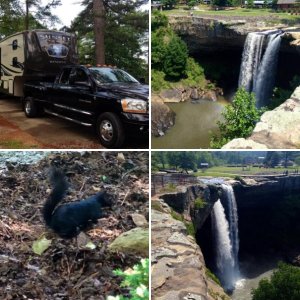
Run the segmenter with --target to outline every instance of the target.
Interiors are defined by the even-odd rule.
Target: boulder
[[[300,147],[300,86],[294,92],[291,97],[282,104],[273,110],[265,112],[261,117],[259,122],[256,125],[250,137],[246,139],[235,139],[224,145],[222,149],[296,149]]]
[[[151,125],[152,125],[151,130],[152,135],[157,136],[155,137],[163,136],[167,130],[175,124],[175,114],[167,105],[162,102],[158,102],[158,101],[154,102],[152,101],[151,107],[152,109],[151,114],[152,112]]]
[[[134,253],[138,255],[140,255],[144,257],[148,257],[149,251],[149,230],[147,229],[138,227],[124,233],[117,237],[108,247],[109,250],[113,252],[124,252],[128,254],[130,254]]]

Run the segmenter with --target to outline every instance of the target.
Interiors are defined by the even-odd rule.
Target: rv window
[[[59,82],[62,84],[69,84],[69,80],[70,74],[72,69],[65,69],[62,74]]]
[[[13,50],[17,50],[18,46],[18,41],[17,40],[13,40],[12,44],[12,48]]]

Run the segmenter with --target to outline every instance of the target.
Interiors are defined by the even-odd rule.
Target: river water
[[[176,114],[175,125],[167,131],[165,135],[161,137],[152,137],[152,148],[161,149],[167,148],[178,149],[186,149],[209,148],[210,139],[211,133],[214,133],[218,132],[218,127],[216,123],[218,120],[222,120],[221,112],[222,112],[227,102],[223,99],[220,99],[216,102],[201,100],[196,103],[187,102],[175,103],[166,103]]]
[[[241,279],[236,282],[235,288],[231,296],[232,300],[252,300],[252,296],[251,293],[252,289],[257,288],[260,280],[264,278],[268,280],[276,269],[277,263],[281,260],[278,258],[264,258],[266,259],[253,260],[246,262],[241,262],[240,265]]]

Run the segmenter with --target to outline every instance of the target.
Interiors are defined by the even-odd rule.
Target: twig
[[[124,198],[121,204],[121,207],[123,205],[126,199],[127,199],[130,192],[130,190],[128,190],[127,193],[126,193]]]

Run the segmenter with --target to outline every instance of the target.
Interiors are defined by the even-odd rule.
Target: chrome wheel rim
[[[25,110],[27,114],[30,114],[31,110],[31,106],[30,101],[27,101],[25,105]]]
[[[113,127],[111,122],[107,120],[103,120],[100,125],[100,132],[101,136],[104,141],[109,142],[112,140],[113,136]]]

